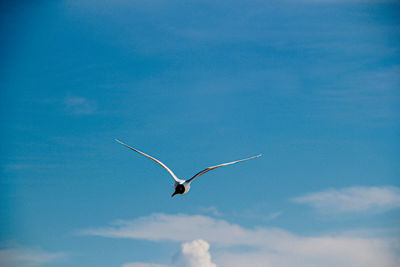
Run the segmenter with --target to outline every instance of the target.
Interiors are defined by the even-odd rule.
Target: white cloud
[[[87,115],[92,114],[96,112],[96,104],[92,101],[90,101],[83,97],[71,96],[69,96],[65,98],[64,102],[67,110],[70,112],[74,114],[81,115]]]
[[[63,253],[51,253],[36,249],[32,249],[19,247],[8,248],[0,249],[0,266],[15,267],[34,267],[43,265],[52,262],[56,261],[65,256]]]
[[[211,261],[211,256],[209,252],[210,245],[205,241],[200,239],[196,240],[182,244],[181,251],[182,252],[178,253],[174,259],[174,266],[181,267],[216,267],[218,266]]]
[[[393,209],[400,207],[400,187],[387,186],[385,187],[350,187],[338,190],[332,189],[320,192],[311,193],[298,197],[292,199],[293,202],[307,204],[323,212],[327,212],[331,213],[336,212],[354,212],[371,211],[375,212]]]
[[[329,267],[333,266],[352,267],[371,267],[375,266],[386,267],[399,266],[400,262],[398,240],[386,238],[355,236],[348,233],[344,234],[330,234],[315,236],[300,236],[281,229],[265,227],[253,228],[247,228],[218,219],[197,215],[173,215],[157,214],[129,221],[119,221],[108,227],[84,230],[84,234],[115,238],[127,238],[157,241],[165,241],[186,242],[197,239],[207,240],[212,246],[217,248],[213,255],[214,261],[219,267],[260,266],[282,266],[315,267],[320,266]],[[246,246],[245,250],[236,249]]]
[[[186,242],[181,245],[181,251],[173,257],[173,262],[171,266],[178,267],[216,267],[218,266],[211,261],[211,256],[209,252],[210,245],[206,241],[199,239],[200,240],[195,240],[191,242]],[[169,267],[165,265],[149,263],[134,262],[132,263],[127,263],[122,266],[124,267]]]

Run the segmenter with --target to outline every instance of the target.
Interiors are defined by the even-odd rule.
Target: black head
[[[172,197],[177,194],[183,194],[185,192],[185,188],[182,184],[178,184],[175,188],[175,192],[173,193],[171,197]]]

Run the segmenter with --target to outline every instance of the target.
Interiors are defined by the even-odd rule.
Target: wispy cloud
[[[94,114],[96,111],[97,107],[94,101],[89,101],[89,100],[83,97],[73,96],[69,96],[64,99],[64,103],[68,112],[78,115],[87,115]]]
[[[277,218],[284,212],[281,211],[277,211],[279,212],[273,212],[268,214],[263,218],[265,221],[269,221],[273,220]]]
[[[267,222],[275,219],[282,215],[283,213],[282,211],[278,211],[274,212],[266,213],[265,212],[260,205],[259,205],[246,209],[239,212],[236,211],[229,214],[225,213],[222,212],[215,207],[214,206],[204,207],[199,207],[198,209],[199,213],[203,214],[207,214],[215,217],[230,216],[238,218],[255,219]]]
[[[199,208],[199,212],[213,215],[214,216],[222,216],[222,214],[217,208],[213,206],[208,206],[210,207],[201,207]]]
[[[364,212],[368,211],[377,212],[398,208],[400,208],[400,188],[392,186],[385,186],[381,187],[351,187],[340,189],[331,189],[319,192],[309,193],[299,197],[294,198],[291,200],[297,203],[306,204],[311,206],[322,212],[330,213],[341,212]]]
[[[323,266],[359,266],[366,267],[378,266],[395,267],[400,263],[400,257],[394,246],[398,241],[387,238],[356,237],[349,234],[324,235],[308,237],[294,234],[282,229],[265,227],[250,229],[218,219],[197,215],[176,215],[156,214],[129,221],[119,221],[107,227],[87,229],[80,233],[85,234],[113,238],[127,238],[159,241],[187,242],[191,240],[200,239],[207,240],[212,246],[216,246],[217,250],[213,255],[214,261],[219,266],[252,266],[256,267],[261,266],[320,266],[323,262]],[[247,247],[248,249],[238,252],[230,248]]]
[[[63,253],[52,253],[37,249],[31,249],[18,246],[16,247],[9,247],[0,249],[0,266],[5,266],[32,267],[41,266],[59,260],[66,255]]]
[[[318,93],[319,102],[324,103],[320,108],[326,111],[333,117],[338,119],[352,122],[361,120],[368,121],[374,125],[384,125],[389,122],[397,122],[399,117],[398,112],[398,89],[400,82],[400,66],[397,65],[392,67],[377,70],[359,71],[351,71],[351,66],[347,72],[342,73],[343,70],[333,68],[328,72],[315,69],[313,74],[322,76],[336,73],[341,79],[335,83],[329,84],[321,84],[321,89]]]

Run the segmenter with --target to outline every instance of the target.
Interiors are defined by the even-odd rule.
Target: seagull
[[[180,179],[164,164],[160,161],[155,158],[140,151],[122,142],[117,139],[115,139],[115,141],[140,154],[154,161],[166,170],[173,178],[175,182],[174,184],[174,188],[175,190],[171,197],[173,197],[177,194],[186,194],[190,190],[190,186],[193,180],[202,175],[210,171],[220,167],[226,166],[256,158],[257,158],[263,155],[261,154],[247,158],[231,162],[221,164],[209,167],[199,172],[189,179],[188,180],[184,180]]]

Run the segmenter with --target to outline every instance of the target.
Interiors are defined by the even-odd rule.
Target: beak
[[[174,197],[174,195],[178,194],[175,192],[170,196],[173,197]]]

